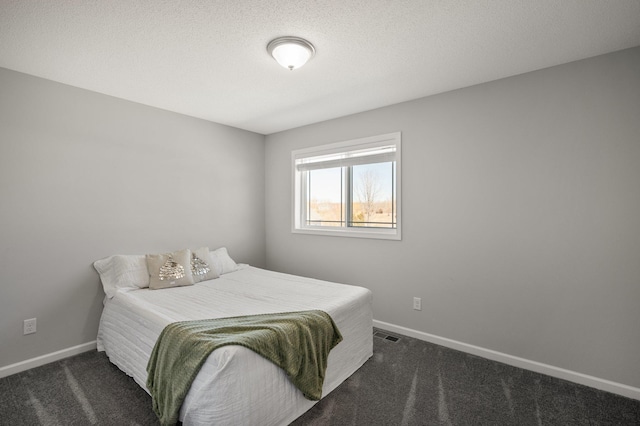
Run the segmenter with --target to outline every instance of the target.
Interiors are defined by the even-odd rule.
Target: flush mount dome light
[[[277,38],[268,43],[267,50],[279,64],[288,69],[292,70],[302,67],[315,53],[315,48],[311,43],[301,38],[288,36]]]

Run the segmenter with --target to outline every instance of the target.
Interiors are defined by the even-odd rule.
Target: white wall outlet
[[[28,319],[24,320],[23,331],[24,335],[36,333],[36,327],[37,319],[35,318],[31,318],[33,319]]]
[[[421,310],[421,298],[417,297],[414,297],[413,300],[413,309],[416,310]]]

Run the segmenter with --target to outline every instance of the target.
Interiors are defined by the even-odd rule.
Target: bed
[[[352,374],[372,356],[372,296],[370,291],[361,287],[345,285],[269,271],[247,265],[235,265],[218,278],[200,282],[194,285],[156,290],[125,285],[107,292],[97,339],[98,351],[105,351],[111,362],[133,378],[147,392],[147,363],[156,341],[165,326],[176,321],[232,317],[236,316],[308,310],[323,310],[332,317],[343,337],[343,341],[330,352],[322,393],[324,397]],[[281,369],[247,348],[233,345],[217,349],[210,355],[191,386],[180,411],[179,419],[186,425],[287,425],[310,408],[318,401],[310,401],[292,384]],[[121,272],[116,278],[121,281],[132,278]],[[101,274],[104,285],[106,278]]]

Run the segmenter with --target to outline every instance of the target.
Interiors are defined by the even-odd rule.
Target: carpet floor
[[[374,339],[374,356],[340,386],[292,424],[296,426],[311,425],[353,425],[357,426],[396,425],[640,425],[640,401],[635,400],[499,363],[404,336],[393,335],[382,330],[373,330],[379,333]],[[130,378],[109,362],[104,353],[90,352],[0,379],[0,425],[158,425],[157,420],[151,408],[151,398]],[[395,342],[383,336],[399,337]]]

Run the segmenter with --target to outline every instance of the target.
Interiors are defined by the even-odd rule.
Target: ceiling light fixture
[[[305,64],[308,60],[314,56],[315,52],[314,46],[306,40],[296,37],[287,36],[277,38],[268,43],[267,50],[272,57],[281,65],[289,70],[293,70],[299,68]]]

